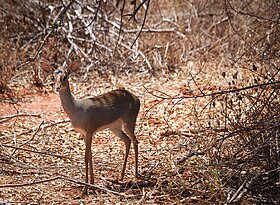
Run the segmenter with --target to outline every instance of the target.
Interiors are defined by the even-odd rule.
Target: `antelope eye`
[[[66,81],[68,76],[66,74],[63,78],[63,81]]]
[[[62,73],[62,71],[58,69],[54,71],[54,74],[57,75],[61,73]]]
[[[55,78],[52,74],[51,79],[53,82],[55,79]]]

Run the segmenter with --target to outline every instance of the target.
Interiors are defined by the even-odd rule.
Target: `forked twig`
[[[32,137],[28,140],[20,145],[21,146],[25,145],[33,140],[37,134],[40,130],[42,125],[44,124],[44,119],[39,125]]]
[[[146,0],[149,1],[147,3],[147,7],[145,11],[144,18],[140,29],[138,33],[137,34],[137,35],[132,44],[131,47],[132,48],[139,37],[143,29],[145,24],[148,11],[150,2],[150,0]],[[145,1],[141,2],[143,3],[147,2]]]

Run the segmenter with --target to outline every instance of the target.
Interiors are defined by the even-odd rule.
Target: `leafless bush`
[[[244,201],[252,201],[262,203],[279,203],[277,196],[279,189],[279,107],[279,28],[279,3],[274,1],[266,1],[262,2],[252,1],[237,2],[224,0],[226,1],[200,1],[195,4],[187,2],[175,4],[170,10],[176,10],[174,17],[170,14],[169,19],[165,19],[165,23],[176,22],[173,32],[168,32],[165,37],[165,46],[159,48],[155,39],[153,45],[145,45],[151,49],[157,47],[152,54],[159,68],[176,68],[176,73],[191,61],[201,68],[192,75],[193,70],[187,70],[187,80],[194,83],[197,89],[191,88],[194,93],[201,93],[193,98],[210,96],[209,102],[205,107],[200,109],[199,116],[200,126],[210,128],[209,133],[216,140],[214,144],[206,145],[214,171],[218,167],[218,176],[224,188],[212,195],[217,200],[227,201],[228,203]],[[204,68],[203,63],[217,68],[218,74],[217,78],[221,77],[218,86],[203,87],[196,82],[202,76],[208,77],[213,70]],[[160,9],[167,11],[170,8],[166,2]],[[214,89],[222,89],[220,91],[209,94]],[[209,118],[205,121],[205,113]],[[211,180],[208,175],[205,179]],[[189,65],[187,69],[193,69]]]
[[[256,89],[235,93],[224,96],[225,99],[222,99],[223,127],[225,132],[219,134],[214,147],[215,152],[211,152],[210,156],[214,159],[216,165],[220,165],[222,169],[221,176],[226,186],[234,190],[236,195],[231,195],[229,201],[237,201],[246,199],[250,195],[254,196],[254,200],[269,203],[274,203],[278,200],[279,164],[279,127],[280,123],[279,118],[279,89],[274,86],[270,87],[264,86]]]
[[[230,178],[226,175],[228,187],[235,187],[236,193],[231,199],[231,201],[239,201],[242,197],[247,198],[246,196],[251,195],[258,201],[264,203],[279,203],[277,198],[279,177],[279,89],[279,52],[274,49],[279,48],[279,4],[273,1],[266,1],[262,2],[248,1],[241,3],[230,1],[225,1],[225,8],[229,23],[234,35],[239,39],[239,49],[235,50],[235,55],[232,59],[235,65],[241,66],[249,71],[254,80],[250,83],[256,85],[271,82],[272,86],[259,86],[258,88],[250,89],[245,92],[239,92],[229,96],[227,94],[223,101],[224,107],[224,122],[229,130],[228,134],[223,134],[219,140],[218,146],[220,153],[221,164],[227,164],[227,167],[234,170],[236,176]],[[236,81],[240,80],[237,76]]]

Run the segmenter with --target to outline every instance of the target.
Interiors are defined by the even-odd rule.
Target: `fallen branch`
[[[0,144],[0,146],[6,147],[8,148],[12,148],[18,150],[22,150],[24,151],[36,153],[40,154],[47,155],[59,158],[62,158],[71,159],[70,157],[62,156],[63,155],[58,155],[46,152],[44,152],[33,150],[28,149],[21,147],[19,147],[11,145],[4,144]]]
[[[49,179],[43,180],[32,182],[20,184],[10,184],[0,185],[0,189],[3,188],[7,188],[20,187],[29,186],[43,183],[52,181],[62,178],[58,176],[59,177],[54,177]]]
[[[44,124],[44,119],[39,125],[32,137],[28,140],[20,145],[21,146],[25,145],[33,140],[37,134],[40,130],[42,125]]]
[[[232,204],[230,203],[235,202],[239,201],[243,194],[247,191],[246,186],[247,182],[249,181],[249,177],[245,179],[245,180],[241,185],[230,199],[228,202],[228,204]]]
[[[0,123],[2,123],[16,117],[36,117],[41,118],[41,115],[37,114],[25,113],[16,113],[18,114],[14,114],[5,116],[0,116]]]
[[[186,99],[195,98],[207,97],[211,96],[222,95],[230,93],[236,93],[242,91],[256,88],[260,87],[269,86],[278,86],[280,85],[280,81],[274,81],[276,82],[271,82],[260,84],[258,84],[250,86],[240,88],[229,90],[223,90],[216,92],[205,94],[204,93],[197,95],[187,96],[169,97],[165,97],[158,95],[154,94],[154,93],[144,86],[143,86],[144,88],[147,92],[155,97],[160,98],[166,100]]]
[[[68,118],[67,120],[63,120],[48,124],[46,124],[46,125],[41,128],[44,129],[45,129],[56,125],[70,122],[70,121]],[[17,137],[19,136],[28,134],[34,130],[32,127],[31,129],[30,129],[26,131],[24,131],[16,135],[7,136],[9,137],[7,138],[12,137]]]
[[[93,188],[98,189],[102,191],[103,191],[116,195],[125,197],[127,196],[123,193],[121,193],[114,191],[110,190],[106,188],[102,187],[96,185],[83,182],[79,181],[63,176],[58,176],[48,179],[37,181],[27,183],[17,184],[8,184],[0,185],[0,189],[3,188],[8,188],[19,187],[30,186],[43,183],[52,181],[57,180],[63,180],[68,181],[73,183],[82,185],[86,185]]]
[[[151,180],[150,182],[150,180],[134,181],[122,182],[124,183],[117,182],[114,180],[106,180],[112,183],[113,184],[117,184],[119,189],[121,190],[136,189],[147,187],[151,187],[155,185],[155,180]]]

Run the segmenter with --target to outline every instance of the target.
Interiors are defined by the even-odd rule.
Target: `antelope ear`
[[[70,75],[70,73],[75,72],[80,69],[80,65],[81,65],[80,61],[74,61],[72,62],[71,62],[67,68],[67,71]]]
[[[41,67],[43,70],[44,71],[47,73],[51,73],[55,70],[48,62],[42,61],[41,61],[40,65],[41,63]]]

